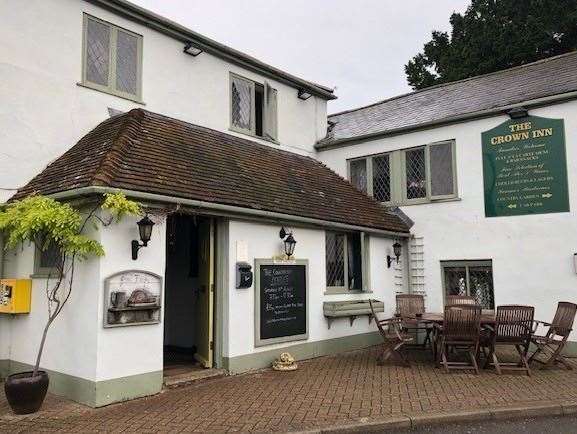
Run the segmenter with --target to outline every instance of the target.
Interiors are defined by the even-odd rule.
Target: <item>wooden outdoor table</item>
[[[414,319],[421,322],[430,323],[436,323],[442,325],[444,321],[444,313],[429,312],[425,312],[420,318],[416,318]],[[496,325],[496,320],[494,314],[481,314],[481,325]]]
[[[428,312],[424,312],[421,317],[416,317],[414,321],[419,322],[426,324],[437,324],[442,326],[444,321],[444,313]],[[480,322],[482,327],[483,325],[495,327],[496,323],[495,314],[482,314]],[[432,343],[433,357],[436,364],[437,362],[438,355],[437,350],[436,338],[434,338]]]

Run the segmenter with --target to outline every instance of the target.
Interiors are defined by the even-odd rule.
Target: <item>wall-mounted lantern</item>
[[[138,258],[138,253],[139,249],[143,247],[147,247],[149,240],[150,242],[153,227],[155,224],[147,215],[143,218],[137,222],[140,238],[143,244],[140,244],[138,240],[133,240],[131,244],[132,248],[132,259],[135,260]]]
[[[296,244],[297,243],[293,236],[292,232],[287,232],[283,226],[279,232],[279,236],[282,240],[283,238],[284,245],[285,255],[289,258],[293,256]]]
[[[195,57],[203,53],[203,50],[199,48],[194,46],[192,43],[188,43],[184,48],[184,52],[194,57]]]
[[[298,92],[298,98],[302,100],[306,100],[310,98],[312,95],[311,93],[303,89],[299,89]]]
[[[393,244],[393,250],[395,257],[391,257],[390,255],[387,255],[387,267],[390,268],[393,261],[399,262],[399,259],[401,255],[402,250],[402,246],[398,241]]]

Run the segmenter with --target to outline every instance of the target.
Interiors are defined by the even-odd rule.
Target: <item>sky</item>
[[[450,30],[449,18],[452,12],[464,12],[470,1],[464,0],[130,0],[140,5],[215,40],[251,55],[262,61],[302,78],[335,88],[339,99],[329,102],[329,113],[355,108],[410,91],[404,72],[404,66],[430,39],[432,30]]]

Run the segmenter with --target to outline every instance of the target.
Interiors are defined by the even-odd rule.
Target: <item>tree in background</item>
[[[577,0],[473,0],[464,14],[454,13],[450,16],[451,36],[447,32],[433,31],[431,40],[424,45],[424,49],[405,65],[405,71],[409,85],[416,89],[421,89],[437,84],[445,83],[516,66],[561,54],[577,49]]]

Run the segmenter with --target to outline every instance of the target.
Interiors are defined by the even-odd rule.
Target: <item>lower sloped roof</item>
[[[395,232],[408,232],[408,227],[399,217],[389,212],[377,202],[356,190],[350,183],[313,158],[279,150],[272,147],[140,109],[134,109],[129,112],[106,120],[100,124],[17,193],[15,199],[36,193],[45,195],[92,186],[102,186],[230,205],[242,208],[263,210]]]

